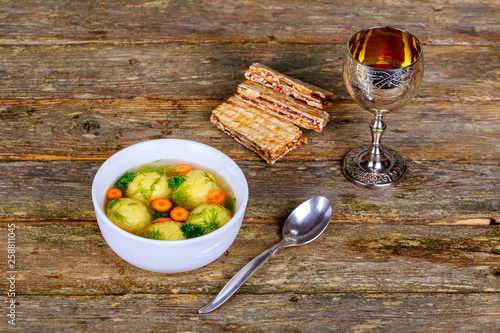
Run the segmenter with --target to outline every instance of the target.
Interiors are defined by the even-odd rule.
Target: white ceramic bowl
[[[248,199],[248,187],[246,179],[243,173],[236,163],[225,154],[207,145],[187,140],[169,139],[161,139],[143,142],[128,147],[116,153],[103,163],[95,175],[92,187],[92,198],[99,227],[104,238],[113,251],[123,259],[133,265],[146,270],[164,273],[172,273],[183,272],[196,269],[206,265],[218,258],[230,247],[237,235],[242,223]],[[196,238],[174,241],[164,241],[148,239],[131,234],[118,227],[107,218],[104,211],[105,193],[121,175],[130,170],[159,160],[169,160],[194,164],[213,171],[230,186],[236,199],[236,204],[234,216],[229,222],[217,230],[210,233]]]

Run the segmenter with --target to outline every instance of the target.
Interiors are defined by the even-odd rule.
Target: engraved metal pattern
[[[350,151],[343,161],[343,172],[346,178],[358,185],[366,187],[383,187],[393,185],[402,179],[406,171],[406,163],[399,153],[392,149],[383,146],[384,152],[391,161],[391,167],[389,171],[382,173],[366,170],[360,166],[361,157],[368,152],[370,146],[366,146],[358,147]]]
[[[386,127],[382,120],[383,114],[400,109],[413,98],[421,84],[424,70],[422,49],[419,41],[413,35],[398,29],[390,27],[375,27],[362,30],[352,36],[347,46],[343,71],[344,80],[347,90],[351,96],[361,107],[374,114],[375,118],[370,127],[372,134],[372,145],[355,148],[345,157],[343,164],[343,172],[346,178],[357,185],[373,188],[388,186],[394,184],[402,178],[406,170],[406,164],[403,158],[394,150],[380,146],[380,140]],[[375,65],[384,65],[385,58],[391,60],[389,69]],[[397,69],[395,64],[401,65],[408,64]],[[373,61],[380,59],[384,60],[379,63]],[[351,49],[357,58],[350,54]],[[372,66],[363,64],[369,62]]]
[[[350,55],[346,55],[344,67],[344,80],[348,91],[352,98],[361,106],[371,112],[377,114],[385,113],[399,109],[408,103],[418,90],[423,76],[423,59],[421,59],[414,64],[397,70],[385,70],[372,68],[361,64],[354,59]]]

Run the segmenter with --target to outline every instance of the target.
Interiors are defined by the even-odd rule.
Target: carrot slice
[[[179,174],[185,174],[192,170],[191,166],[187,164],[180,164],[176,166],[175,169]]]
[[[152,208],[159,212],[165,212],[169,210],[172,206],[172,203],[169,199],[165,198],[155,198],[151,203]]]
[[[109,199],[117,199],[122,197],[122,191],[116,188],[111,188],[107,190],[106,195]]]
[[[165,217],[163,218],[159,218],[153,221],[152,223],[158,223],[162,222],[173,221],[171,218]]]
[[[216,189],[212,190],[211,190],[208,195],[208,200],[210,203],[222,205],[226,202],[226,196],[224,192],[220,190]]]
[[[188,217],[189,213],[188,212],[185,208],[181,207],[176,207],[171,210],[170,215],[173,220],[181,222],[181,221],[185,221]]]

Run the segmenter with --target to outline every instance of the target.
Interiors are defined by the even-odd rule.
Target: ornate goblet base
[[[353,183],[359,186],[370,188],[385,187],[393,185],[403,178],[406,171],[406,165],[405,161],[399,153],[392,149],[382,146],[383,150],[383,155],[372,157],[369,154],[370,145],[365,145],[351,150],[344,159],[342,169],[346,178]]]

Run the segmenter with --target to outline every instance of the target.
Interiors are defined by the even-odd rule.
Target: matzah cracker
[[[237,96],[241,99],[250,103],[270,113],[278,116],[306,129],[312,129],[316,131],[321,132],[323,128],[329,120],[329,114],[325,111],[309,106],[302,102],[298,101],[291,97],[282,94],[261,84],[248,80],[246,80],[238,86],[237,92]]]
[[[291,77],[280,73],[264,65],[257,63],[253,63],[245,73],[245,77],[250,80],[257,82],[286,95],[291,96],[303,101],[312,106],[322,109],[331,104],[331,99],[336,96],[334,93]]]
[[[307,143],[307,139],[303,136],[299,128],[287,121],[267,113],[233,96],[213,109],[210,119],[212,124],[226,133],[247,148],[255,152],[270,164],[274,164],[278,159],[282,158],[285,154],[301,145],[303,143]]]

